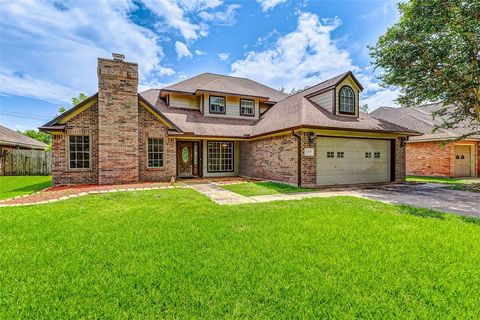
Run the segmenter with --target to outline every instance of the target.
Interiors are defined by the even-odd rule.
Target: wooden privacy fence
[[[35,150],[23,150],[13,149],[1,155],[0,163],[0,171],[1,175],[14,175],[18,176],[27,175],[51,175],[51,151]]]

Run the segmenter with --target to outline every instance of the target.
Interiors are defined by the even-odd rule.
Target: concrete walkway
[[[370,199],[392,204],[404,204],[468,216],[480,217],[480,193],[444,189],[445,185],[435,184],[401,184],[380,186],[375,188],[355,189],[322,190],[311,192],[302,193],[284,194],[264,195],[248,197],[240,195],[222,188],[212,183],[194,184],[189,186],[207,196],[218,204],[225,205],[277,201],[300,200],[310,198],[338,196],[352,196]]]
[[[253,203],[257,201],[252,199],[230,191],[220,187],[212,183],[202,183],[200,184],[189,184],[190,187],[212,199],[216,203],[224,205],[235,204]]]

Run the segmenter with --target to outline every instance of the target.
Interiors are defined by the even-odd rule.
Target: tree
[[[88,96],[84,93],[80,92],[78,95],[78,97],[76,96],[72,97],[72,106],[76,106],[77,105],[88,98]],[[63,106],[60,106],[58,109],[58,113],[61,114],[62,114],[68,110]]]
[[[89,98],[88,97],[85,93],[80,92],[78,96],[79,97],[72,97],[72,106],[75,106],[85,100]]]
[[[52,144],[51,143],[51,139],[52,139],[50,134],[42,132],[35,130],[30,129],[22,132],[23,131],[18,130],[16,131],[24,135],[42,142],[48,145]]]
[[[428,102],[441,102],[444,106],[432,116],[442,116],[444,123],[438,127],[445,128],[454,128],[460,125],[469,127],[471,132],[466,136],[480,133],[480,0],[412,0],[398,5],[401,16],[399,21],[388,29],[378,40],[375,46],[369,48],[376,69],[380,69],[379,79],[385,87],[398,86],[402,93],[397,101],[404,105],[416,106]]]
[[[362,104],[364,105],[360,106],[360,111],[364,113],[368,113],[369,109],[368,104]]]
[[[58,109],[58,113],[61,114],[62,114],[68,110],[63,106],[60,106]]]

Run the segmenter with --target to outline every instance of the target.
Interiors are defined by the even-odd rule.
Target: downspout
[[[297,135],[295,132],[295,130],[292,130],[292,135],[296,137],[297,139],[298,145],[297,150],[298,148],[297,157],[297,183],[298,187],[301,187],[301,135]]]

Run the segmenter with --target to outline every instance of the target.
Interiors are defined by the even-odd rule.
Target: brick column
[[[317,152],[316,147],[316,138],[313,138],[312,143],[309,143],[308,132],[298,133],[301,137],[300,164],[301,162],[301,187],[316,187],[316,172],[317,168],[316,153]],[[305,156],[305,148],[313,148],[314,152],[313,151],[313,156]]]
[[[405,138],[396,138],[395,141],[395,155],[391,155],[391,156],[395,156],[395,182],[404,182],[406,177],[406,141],[403,140]]]
[[[138,151],[139,136],[138,131],[138,65],[134,63],[99,58],[97,71],[99,84],[98,93],[98,139],[99,143],[98,156],[98,184],[110,184],[136,182],[139,180]]]

